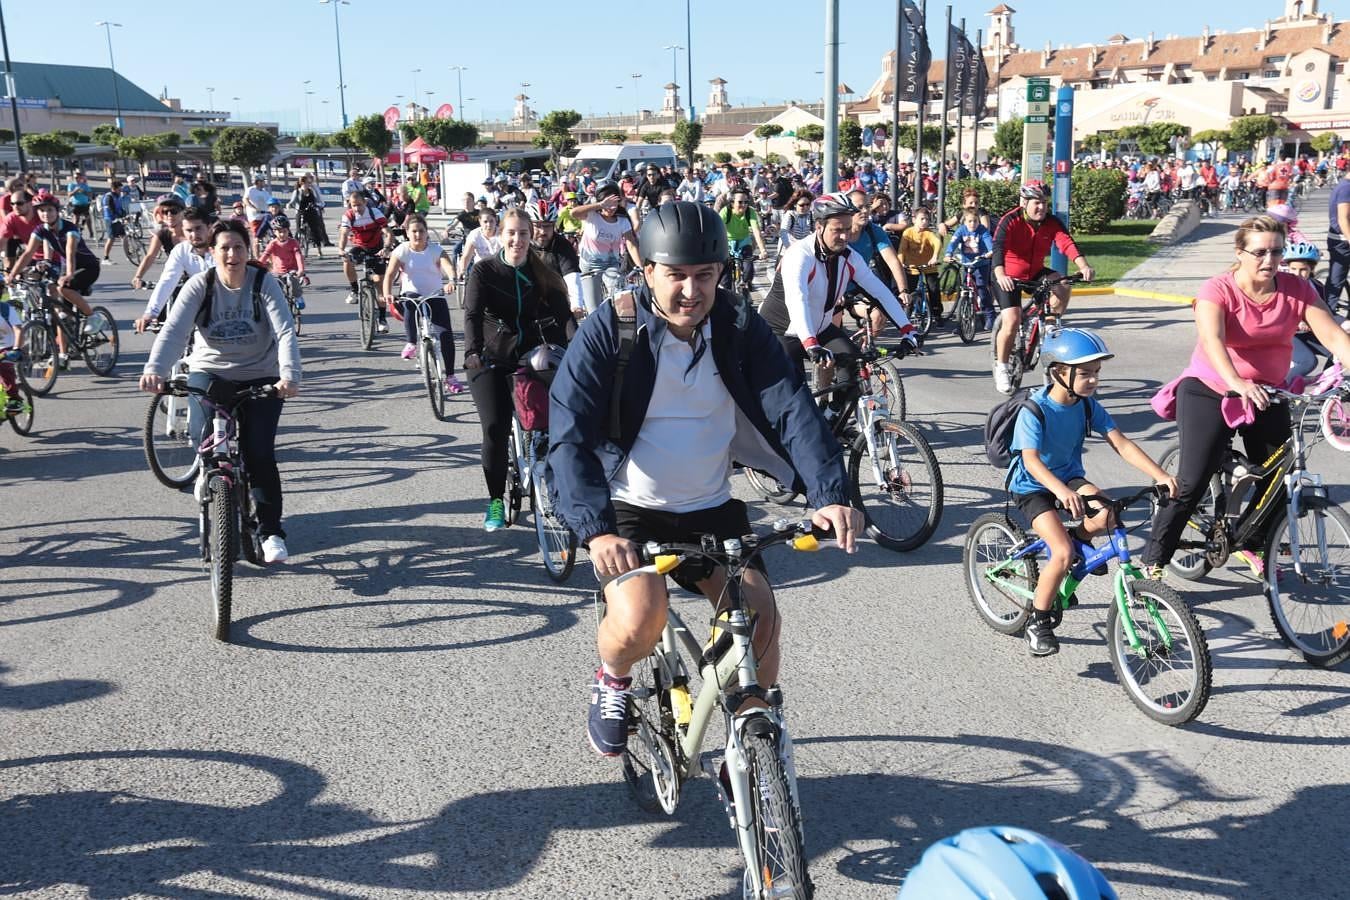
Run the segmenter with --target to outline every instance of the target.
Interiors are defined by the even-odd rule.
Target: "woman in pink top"
[[[1252,422],[1239,428],[1248,458],[1261,464],[1292,434],[1288,406],[1271,404],[1261,385],[1283,385],[1290,367],[1292,337],[1302,321],[1343,362],[1350,362],[1350,336],[1341,330],[1309,282],[1278,270],[1287,240],[1283,225],[1269,216],[1256,216],[1241,223],[1235,238],[1236,263],[1230,271],[1204,283],[1193,306],[1199,341],[1176,390],[1176,413],[1180,439],[1179,496],[1159,508],[1142,559],[1154,578],[1171,558],[1188,519],[1219,466],[1235,432],[1225,421],[1220,402],[1228,391],[1240,396],[1253,412]]]

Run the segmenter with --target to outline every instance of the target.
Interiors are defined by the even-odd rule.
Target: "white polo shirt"
[[[680,513],[716,507],[730,500],[731,446],[737,424],[735,403],[718,373],[711,349],[711,324],[705,323],[694,346],[667,332],[657,352],[655,384],[644,421],[629,456],[610,484],[612,498],[637,507]],[[703,347],[695,364],[697,345]]]

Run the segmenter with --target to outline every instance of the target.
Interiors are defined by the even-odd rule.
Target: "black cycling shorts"
[[[101,272],[101,267],[97,262],[87,264],[79,269],[71,279],[69,285],[83,296],[88,296],[92,292],[92,287],[99,277]]]
[[[649,541],[699,544],[703,534],[713,534],[720,540],[743,537],[751,532],[746,505],[741,500],[732,499],[714,508],[680,513],[638,507],[618,501],[614,502],[618,535],[641,545]],[[687,560],[670,574],[682,588],[700,594],[697,583],[708,578],[714,570],[713,563],[700,558]],[[761,558],[757,558],[751,565],[767,577],[767,571]],[[602,588],[619,576],[601,576],[597,573]]]
[[[997,306],[999,310],[1016,307],[1020,308],[1022,295],[1021,289],[1016,287],[1010,292],[1005,292],[1000,286],[996,277],[990,277],[989,286]],[[1054,270],[1048,267],[1043,267],[1029,278],[1017,279],[1023,281],[1034,281],[1048,274],[1059,274]]]
[[[1013,495],[1014,501],[1030,526],[1039,515],[1046,512],[1055,510],[1057,501],[1056,497],[1048,491],[1038,491],[1033,493]],[[1079,477],[1065,482],[1068,487],[1076,491],[1082,486],[1089,483],[1087,479]]]

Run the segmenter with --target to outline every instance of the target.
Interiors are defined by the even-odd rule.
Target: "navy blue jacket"
[[[608,484],[625,462],[639,434],[655,384],[655,352],[668,324],[651,309],[649,296],[642,287],[637,291],[637,326],[635,343],[626,369],[620,403],[620,433],[617,441],[609,439],[611,398],[617,368],[618,336],[612,305],[608,302],[584,320],[568,349],[550,390],[550,450],[548,455],[557,512],[582,542],[603,534],[616,533],[616,520]],[[719,287],[710,316],[712,359],[737,408],[737,432],[731,444],[735,461],[767,472],[802,491],[816,508],[834,504],[848,505],[850,496],[840,441],[834,437],[809,391],[767,323],[738,296]]]

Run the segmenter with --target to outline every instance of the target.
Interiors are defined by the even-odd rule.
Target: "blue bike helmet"
[[[1096,868],[1080,856],[1057,842],[1029,830],[1005,826],[994,826],[968,829],[931,845],[906,878],[896,900],[1040,900],[1118,900],[1118,895]]]
[[[1093,332],[1085,329],[1065,328],[1044,338],[1041,355],[1047,381],[1053,381],[1061,386],[1075,399],[1081,399],[1074,389],[1076,376],[1075,367],[1082,364],[1113,358],[1104,341]],[[1066,380],[1053,370],[1056,364],[1070,366],[1070,371]]]
[[[1289,244],[1286,248],[1283,259],[1285,263],[1302,261],[1317,264],[1320,260],[1320,249],[1315,245],[1306,241],[1296,241]]]

